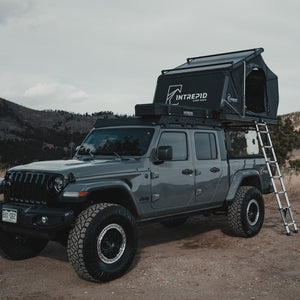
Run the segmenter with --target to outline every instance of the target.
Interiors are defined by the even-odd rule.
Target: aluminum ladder
[[[256,129],[259,141],[267,166],[271,181],[279,208],[280,213],[288,236],[290,233],[290,226],[293,226],[294,232],[297,233],[298,231],[293,215],[290,203],[288,196],[282,177],[271,138],[266,122],[255,122]],[[272,172],[271,165],[276,167],[276,172],[277,176],[274,176]],[[280,180],[280,185],[279,190],[277,189],[275,180]],[[283,194],[285,202],[284,206],[282,205],[282,201],[280,197]],[[266,139],[263,139],[262,135],[266,136]]]

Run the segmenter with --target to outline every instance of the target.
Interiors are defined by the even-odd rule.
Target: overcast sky
[[[160,0],[122,0],[0,0],[0,97],[34,109],[58,109],[81,113],[108,110],[118,113],[134,114],[134,104],[152,102],[157,78],[161,70],[175,67],[185,62],[188,57],[260,47],[264,48],[263,58],[272,71],[278,75],[280,97],[279,114],[300,110],[300,16],[300,2],[293,0],[253,0],[249,1],[237,0],[204,1]]]

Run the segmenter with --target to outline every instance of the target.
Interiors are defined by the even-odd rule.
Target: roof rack
[[[216,127],[220,127],[224,128],[231,127],[255,127],[255,121],[259,122],[268,121],[268,124],[278,124],[274,119],[263,119],[253,116],[242,119],[236,115],[223,114],[215,111],[196,108],[179,106],[152,103],[148,104],[142,104],[136,105],[136,117],[124,117],[113,119],[98,119],[95,124],[95,128],[99,128],[121,126],[152,126],[159,125],[165,128],[183,128]]]
[[[175,68],[162,70],[161,73],[164,75],[168,75],[165,73],[172,72],[179,72],[183,70],[189,70],[205,68],[216,67],[211,69],[222,69],[218,66],[224,66],[225,69],[229,67],[225,65],[230,65],[231,68],[237,68],[241,64],[250,60],[262,53],[265,50],[262,48],[255,48],[257,49],[252,49],[230,52],[211,55],[202,56],[187,58],[187,63],[184,64]],[[193,60],[197,60],[194,66],[190,65]],[[217,60],[213,63],[209,63],[209,61],[214,59]],[[248,52],[250,53],[248,55],[244,54]],[[203,60],[203,62],[200,61]]]
[[[162,70],[161,73],[164,74],[171,71],[178,71],[192,69],[208,67],[218,66],[223,64],[225,69],[225,65],[229,65],[233,66],[233,61],[228,61],[230,62],[215,63],[211,64],[207,64],[201,65],[185,67],[181,68],[179,67],[171,69]]]
[[[153,118],[157,118],[161,121],[163,116],[166,123],[171,123],[167,120],[172,120],[176,119],[185,123],[203,125],[233,126],[255,126],[255,121],[259,122],[263,120],[269,124],[277,124],[277,119],[263,117],[255,115],[251,116],[241,116],[234,114],[223,113],[218,111],[211,110],[198,107],[169,105],[167,104],[151,103],[149,104],[139,104],[135,106],[135,115],[142,118],[146,119]]]
[[[200,56],[188,58],[187,59],[188,64],[191,61],[196,59],[207,58],[221,56],[226,55],[230,55],[234,54],[247,52],[252,51],[257,55],[263,52],[265,50],[262,48],[255,48],[251,49],[248,49],[239,51],[235,51],[223,53],[216,54],[210,55]]]
[[[115,119],[108,119],[110,120],[101,119],[97,120],[94,127],[97,128],[113,127],[122,126],[154,126],[158,125],[164,128],[188,128],[193,129],[191,128],[216,127],[222,127],[220,120],[212,119],[207,119],[195,117],[179,116],[171,116],[161,115],[163,116],[141,117],[132,117],[126,118],[126,117]]]

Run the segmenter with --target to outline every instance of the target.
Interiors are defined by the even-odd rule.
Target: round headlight
[[[62,177],[56,177],[54,181],[54,188],[56,192],[61,192],[63,190],[64,186],[64,178]]]

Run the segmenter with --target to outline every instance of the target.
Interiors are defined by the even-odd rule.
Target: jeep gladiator
[[[190,215],[220,212],[226,213],[231,230],[237,236],[252,237],[260,231],[264,218],[264,203],[262,195],[271,191],[270,178],[264,158],[260,155],[257,144],[256,133],[246,128],[228,128],[216,125],[203,125],[187,124],[185,118],[164,122],[147,118],[133,118],[121,120],[99,121],[79,147],[73,159],[65,160],[36,162],[11,168],[0,182],[0,192],[4,192],[4,201],[0,201],[1,218],[0,223],[0,248],[7,258],[18,260],[36,256],[47,244],[49,240],[57,241],[66,246],[69,260],[80,278],[92,281],[109,281],[123,275],[132,263],[137,247],[137,225],[152,222],[160,222],[165,226],[171,227],[183,224]]]

